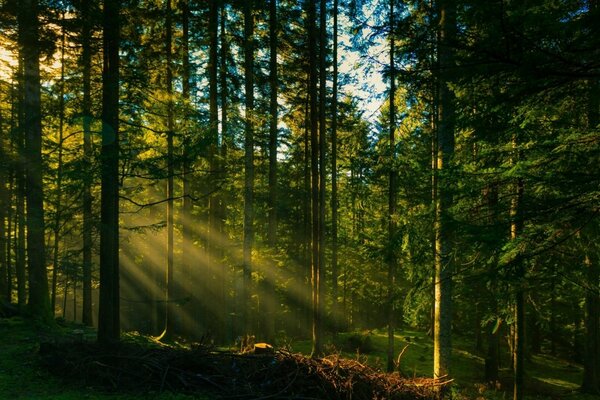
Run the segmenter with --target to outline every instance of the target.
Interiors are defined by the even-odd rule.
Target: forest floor
[[[213,399],[215,394],[199,392],[189,395],[157,390],[150,388],[142,394],[110,390],[100,390],[96,387],[74,383],[51,374],[43,364],[39,354],[40,343],[58,337],[93,341],[94,332],[77,325],[57,326],[52,332],[34,327],[29,321],[15,317],[8,319],[0,319],[0,335],[2,343],[0,347],[0,399],[54,399],[59,400],[92,399],[160,400]],[[528,361],[527,390],[527,399],[566,399],[599,400],[600,397],[584,396],[577,392],[582,373],[581,366],[556,358],[545,356],[534,356]],[[460,337],[455,337],[455,348],[453,364],[455,383],[452,389],[455,399],[510,399],[511,381],[509,368],[503,368],[497,389],[490,389],[481,383],[483,378],[483,358],[473,351],[473,342]],[[383,367],[387,340],[385,333],[378,331],[340,334],[329,349],[343,357],[356,360],[362,365],[367,364],[377,368]],[[400,361],[400,372],[407,377],[429,376],[432,364],[432,341],[420,331],[402,331],[396,338],[396,354],[405,348]],[[291,343],[291,350],[307,354],[310,350],[310,343],[305,341]],[[145,339],[135,335],[125,334],[125,341],[133,342]],[[358,342],[360,351],[351,351]]]

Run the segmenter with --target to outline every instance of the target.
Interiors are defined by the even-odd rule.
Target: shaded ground
[[[336,355],[323,358],[312,358],[282,350],[275,351],[270,354],[242,354],[199,347],[191,350],[164,346],[160,347],[125,342],[110,348],[102,347],[94,343],[78,343],[70,342],[56,343],[44,342],[40,348],[43,364],[56,375],[83,385],[125,392],[138,392],[146,390],[181,392],[189,393],[208,392],[214,398],[233,399],[336,399],[373,400],[378,399],[403,400],[430,399],[434,397],[434,388],[442,385],[429,378],[404,378],[399,373],[385,374],[356,360],[343,359]]]
[[[81,357],[73,359],[71,367],[67,365],[68,357],[53,358],[51,347],[47,350],[45,367],[41,362],[39,342],[58,344],[77,340],[93,342],[96,333],[76,325],[58,327],[49,332],[46,327],[38,330],[28,321],[15,317],[0,320],[0,399],[48,399],[64,400],[87,399],[164,400],[213,399],[217,397],[225,397],[235,389],[239,399],[260,397],[255,393],[264,393],[263,398],[290,398],[291,386],[301,384],[303,392],[298,391],[295,396],[300,397],[311,386],[319,385],[319,374],[339,386],[348,385],[348,375],[355,369],[359,371],[351,381],[354,392],[362,390],[360,370],[369,366],[381,369],[384,364],[387,339],[383,331],[370,331],[341,335],[328,350],[351,360],[343,362],[347,372],[341,373],[335,355],[312,365],[309,359],[285,352],[270,356],[250,356],[245,358],[230,353],[217,361],[218,369],[244,370],[241,374],[247,377],[246,386],[239,380],[234,382],[225,380],[214,371],[194,378],[204,383],[190,383],[199,387],[186,389],[177,393],[168,391],[177,374],[164,375],[165,367],[158,367],[147,360],[145,366],[134,358],[161,348],[144,336],[124,334],[126,346],[142,345],[141,353],[133,354],[134,374],[128,378],[117,375],[118,379],[129,379],[135,383],[133,387],[143,386],[143,390],[121,390],[119,381],[109,374],[86,380]],[[527,365],[527,399],[565,399],[600,400],[597,396],[584,396],[577,391],[582,375],[581,366],[564,360],[546,355],[533,355]],[[455,337],[453,372],[455,380],[452,389],[454,399],[509,399],[512,386],[508,360],[504,358],[499,389],[490,389],[481,383],[483,378],[483,359],[474,349],[473,343],[467,338]],[[429,376],[432,363],[431,339],[419,331],[402,330],[396,337],[396,355],[408,345],[400,360],[400,372],[406,377]],[[369,337],[370,343],[358,352],[352,349],[357,340],[346,340],[356,335]],[[278,383],[265,376],[273,360],[280,370]],[[310,350],[310,342],[292,342],[292,350],[307,354]],[[325,397],[313,387],[305,398],[337,398]],[[395,383],[389,379],[380,384],[380,398],[385,398],[386,385]],[[160,378],[147,379],[147,368],[155,368]],[[76,346],[89,346],[79,343],[67,347],[67,353],[81,353]],[[369,368],[367,374],[377,382],[379,372]],[[206,349],[195,349],[204,355],[204,365],[209,359]],[[92,366],[103,361],[92,358],[86,362]],[[252,366],[243,365],[250,358]],[[66,378],[60,378],[49,371],[53,371]],[[312,374],[313,378],[306,378],[306,373]],[[107,353],[98,353],[103,358]],[[338,398],[345,398],[341,393]]]

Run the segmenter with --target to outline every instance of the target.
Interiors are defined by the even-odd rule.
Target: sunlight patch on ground
[[[555,378],[550,378],[536,377],[537,380],[544,383],[566,389],[573,390],[577,390],[580,386],[576,384],[575,383]]]

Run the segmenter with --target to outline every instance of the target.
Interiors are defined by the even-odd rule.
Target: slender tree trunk
[[[91,129],[91,109],[92,105],[91,96],[91,17],[91,0],[81,0],[82,27],[82,51],[81,60],[82,64],[83,96],[82,106],[83,122],[83,142],[84,164],[85,172],[83,182],[84,186],[83,191],[83,291],[82,322],[88,326],[93,326],[92,291],[92,251],[93,247],[92,232],[93,223],[92,200],[92,190],[93,178],[92,159],[93,155]]]
[[[332,277],[332,328],[334,337],[336,336],[340,326],[341,317],[338,299],[338,230],[338,187],[337,164],[337,125],[338,121],[337,117],[338,109],[338,0],[334,0],[333,10],[333,85],[331,119],[331,146],[332,184],[331,195],[332,229],[331,233],[332,247],[331,263]]]
[[[486,325],[487,345],[487,354],[485,360],[485,378],[487,383],[494,383],[498,381],[499,363],[499,328],[498,323],[491,322]],[[488,296],[489,311],[493,317],[498,318],[497,282],[496,275],[496,267],[498,262],[497,251],[494,249],[493,261],[490,266],[488,272],[488,280],[490,284]],[[487,194],[488,211],[490,215],[490,225],[495,226],[498,220],[497,216],[498,202],[498,184],[494,182],[488,187]]]
[[[318,50],[317,45],[318,33],[316,25],[316,0],[308,0],[308,9],[309,57],[309,89],[310,105],[309,110],[310,124],[311,174],[311,205],[312,225],[311,248],[311,271],[312,293],[312,356],[318,356],[322,351],[322,345],[320,333],[320,300],[319,296],[320,292],[319,239],[320,230],[319,225],[319,157],[318,134],[318,125],[319,121],[317,97],[317,58]]]
[[[41,91],[39,61],[40,47],[38,39],[38,0],[20,0],[18,15],[20,49],[24,67],[23,84],[24,89],[23,108],[23,128],[25,135],[25,149],[27,212],[27,244],[29,275],[29,294],[28,305],[32,314],[43,320],[49,320],[51,317],[45,254],[43,191],[42,135],[41,114]]]
[[[168,337],[173,337],[177,328],[175,318],[176,308],[175,301],[176,295],[175,291],[174,270],[174,159],[174,134],[173,89],[172,50],[172,11],[171,0],[166,0],[165,43],[166,65],[167,118],[167,211],[167,244],[166,305],[165,309],[166,311],[165,332]]]
[[[270,0],[269,38],[270,42],[270,73],[269,77],[270,85],[270,114],[269,137],[269,193],[268,210],[269,214],[268,219],[268,242],[271,247],[275,247],[277,242],[277,211],[276,207],[277,201],[277,169],[278,125],[278,71],[277,62],[278,32],[277,9],[277,0]]]
[[[181,8],[182,28],[181,48],[182,68],[182,98],[184,105],[183,110],[185,123],[184,126],[182,149],[182,209],[180,213],[180,220],[182,235],[182,250],[181,265],[182,275],[186,277],[185,288],[186,296],[192,289],[192,283],[196,276],[192,269],[192,262],[193,242],[191,225],[193,204],[191,196],[191,165],[192,161],[190,153],[190,149],[191,133],[187,121],[189,121],[189,111],[191,107],[190,82],[191,75],[189,45],[189,33],[190,29],[189,22],[190,13],[189,6],[189,0],[183,0],[178,2]],[[197,324],[201,318],[196,309],[194,315]],[[189,306],[194,307],[193,303]]]
[[[251,329],[250,314],[250,290],[252,266],[252,251],[254,239],[254,118],[254,33],[253,0],[244,1],[244,47],[245,81],[245,92],[246,96],[245,113],[244,163],[245,167],[244,192],[244,229],[243,252],[243,283],[241,296],[242,302],[242,325],[244,333],[249,333]]]
[[[323,342],[324,330],[325,304],[325,227],[326,205],[326,157],[327,135],[326,116],[327,72],[326,65],[327,43],[327,25],[326,21],[327,11],[327,0],[320,0],[319,47],[319,153],[319,230],[318,237],[319,259],[318,264],[319,268],[317,278],[318,282],[317,287],[318,293],[317,328],[321,343]],[[322,352],[322,343],[321,347],[318,353]]]
[[[388,294],[387,303],[388,309],[387,313],[388,327],[387,372],[392,372],[394,368],[394,299],[396,267],[395,246],[394,241],[397,228],[395,219],[396,217],[396,185],[395,152],[395,128],[396,118],[395,95],[396,90],[395,83],[395,64],[394,60],[395,54],[394,21],[394,0],[390,0],[389,18],[390,30],[390,84],[389,101],[390,105],[389,118],[389,177],[388,210],[388,268],[387,285]]]
[[[451,245],[452,239],[449,210],[453,200],[450,190],[449,173],[438,174],[438,191],[436,202],[435,240],[436,244],[435,275],[434,349],[434,378],[448,376],[450,372],[451,352],[452,290],[452,281],[453,265]],[[455,39],[456,21],[456,13],[454,4],[452,0],[445,0],[438,3],[440,18],[440,35],[438,53],[440,69],[439,74],[440,79],[438,107],[438,138],[437,169],[441,171],[450,169],[454,150],[454,121],[455,117],[454,96],[448,85],[451,79],[454,60],[452,47]]]
[[[56,299],[57,279],[59,264],[59,253],[60,249],[59,245],[61,232],[62,204],[63,159],[64,118],[65,118],[64,111],[65,103],[64,105],[65,61],[64,53],[65,49],[65,33],[64,26],[65,16],[63,11],[62,18],[63,26],[61,32],[61,71],[59,95],[59,131],[58,146],[57,177],[56,182],[57,190],[55,208],[55,214],[53,230],[54,237],[53,250],[52,290],[51,291],[51,311],[53,316],[55,312]]]
[[[220,6],[220,61],[219,65],[220,69],[220,85],[221,91],[220,95],[221,105],[221,145],[220,150],[222,177],[225,182],[228,168],[227,163],[228,148],[231,141],[229,137],[228,126],[228,114],[229,110],[228,89],[227,57],[229,53],[226,32],[226,23],[227,17],[225,0],[222,0]],[[228,267],[224,262],[221,266],[222,275],[221,280],[221,291],[220,296],[225,315],[231,315],[227,292],[227,277]],[[227,216],[226,212],[227,204],[230,201],[228,193],[223,190],[220,198],[219,215],[221,232],[224,238],[226,238],[225,227]],[[229,325],[230,321],[225,321],[224,328],[226,333],[224,336],[227,342],[232,340],[228,335],[233,331]]]
[[[5,300],[10,303],[11,299],[8,262],[9,258],[10,228],[10,220],[8,216],[8,211],[10,207],[9,194],[7,190],[8,176],[8,168],[5,148],[6,144],[3,136],[0,140],[0,298]],[[0,132],[4,135],[3,116],[0,109]],[[5,228],[8,223],[8,230]]]
[[[305,273],[304,280],[307,284],[302,286],[306,289],[302,312],[305,318],[305,322],[301,327],[312,327],[312,255],[311,246],[312,242],[311,217],[311,200],[312,196],[311,187],[311,177],[310,160],[311,156],[310,147],[310,126],[309,122],[310,116],[310,77],[307,81],[307,95],[305,104],[304,121],[303,152],[303,214],[304,218],[303,225],[303,235],[304,239],[303,244],[303,264],[305,267]]]
[[[120,30],[119,15],[119,0],[105,0],[103,16],[104,47],[103,56],[102,133],[101,166],[101,219],[100,242],[100,291],[98,331],[98,342],[104,344],[119,342],[120,331],[119,298],[119,34]]]
[[[523,283],[525,276],[524,264],[520,261],[517,267],[516,277],[517,285],[515,296],[514,334],[513,338],[514,342],[514,358],[513,362],[514,374],[514,381],[513,400],[519,400],[523,399],[525,348],[525,293]],[[523,228],[522,213],[522,204],[524,185],[522,178],[518,178],[515,187],[515,192],[511,206],[511,240],[516,240],[521,233]],[[513,143],[516,149],[518,144],[516,137]]]

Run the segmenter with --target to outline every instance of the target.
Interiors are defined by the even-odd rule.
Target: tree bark
[[[338,278],[338,213],[338,183],[337,160],[337,155],[338,95],[338,0],[334,0],[333,8],[333,85],[331,119],[331,156],[332,178],[331,198],[332,228],[331,234],[332,246],[331,262],[332,280],[332,329],[334,338],[340,328],[341,314],[340,305],[338,301],[338,293],[339,289]]]
[[[244,1],[244,54],[245,76],[245,113],[244,164],[245,168],[244,185],[244,225],[243,256],[243,281],[241,297],[242,303],[242,323],[243,333],[251,332],[250,311],[250,290],[252,266],[252,251],[254,239],[254,118],[254,33],[253,0]]]
[[[310,126],[311,202],[311,214],[312,218],[311,233],[311,273],[312,295],[312,356],[318,356],[322,351],[322,343],[319,312],[320,308],[320,283],[319,279],[320,273],[319,236],[320,232],[319,225],[319,157],[318,132],[319,115],[318,114],[317,81],[318,77],[317,72],[317,60],[318,50],[317,45],[318,33],[316,23],[316,0],[309,0],[307,14],[308,21],[309,47],[309,99],[310,104],[309,109]]]
[[[174,132],[173,87],[172,46],[172,9],[171,0],[166,0],[165,31],[166,79],[167,107],[167,208],[167,248],[166,301],[166,311],[165,332],[168,337],[173,337],[177,329],[175,317],[176,309],[176,285],[174,279],[174,173]]]
[[[270,0],[269,21],[270,57],[270,73],[269,77],[270,85],[270,113],[269,136],[269,177],[268,226],[268,242],[271,247],[275,247],[277,242],[277,174],[278,162],[277,158],[278,136],[278,76],[277,57],[278,51],[278,31],[277,8],[277,0]]]
[[[23,83],[24,93],[22,110],[23,114],[23,128],[25,136],[25,152],[27,226],[27,244],[29,279],[29,292],[28,305],[31,313],[38,318],[48,321],[51,317],[45,254],[43,186],[42,137],[41,112],[41,91],[39,62],[40,48],[39,41],[38,0],[20,0],[19,5],[18,16],[20,49],[23,62]]]
[[[98,332],[98,343],[105,344],[118,342],[120,334],[119,281],[119,37],[120,33],[119,10],[119,0],[105,0],[103,15],[103,30],[104,34],[103,43],[102,122],[101,175],[101,219],[100,242],[100,290]]]
[[[395,158],[395,128],[396,118],[395,95],[396,91],[395,80],[395,64],[394,60],[395,54],[394,21],[394,0],[390,0],[389,18],[390,30],[390,81],[389,104],[389,165],[388,220],[388,274],[387,278],[388,294],[387,302],[388,336],[387,361],[387,371],[391,373],[394,369],[394,301],[396,262],[394,243],[397,228],[395,219],[396,209],[396,181]]]
[[[61,30],[61,70],[59,94],[59,131],[58,146],[57,177],[56,182],[57,190],[55,208],[55,214],[53,230],[54,237],[53,250],[52,290],[51,291],[51,312],[53,316],[55,312],[56,299],[57,279],[59,265],[59,246],[61,230],[62,204],[63,159],[63,147],[65,108],[64,100],[65,66],[65,59],[64,55],[65,49],[65,32],[64,24],[65,16],[63,11],[61,19],[63,23]]]
[[[451,169],[451,164],[454,151],[454,124],[455,116],[454,95],[448,84],[450,83],[454,65],[453,46],[456,28],[456,10],[452,0],[446,0],[438,2],[440,18],[440,34],[438,52],[439,66],[438,134],[437,164],[438,176],[438,192],[436,197],[435,232],[435,282],[434,339],[434,379],[450,375],[451,350],[452,296],[452,283],[453,265],[451,244],[452,236],[451,219],[449,213],[449,209],[453,202],[450,186],[450,173],[446,170]]]
[[[90,0],[81,0],[81,15],[82,23],[81,27],[82,47],[81,61],[82,65],[83,95],[82,107],[83,121],[83,147],[85,172],[83,182],[84,186],[83,191],[83,291],[82,322],[88,326],[93,326],[92,291],[92,251],[93,247],[92,232],[93,226],[92,193],[93,176],[92,163],[93,154],[91,130],[91,109],[92,105],[91,94],[91,59],[92,55],[91,44],[92,33],[91,28],[92,24]]]

